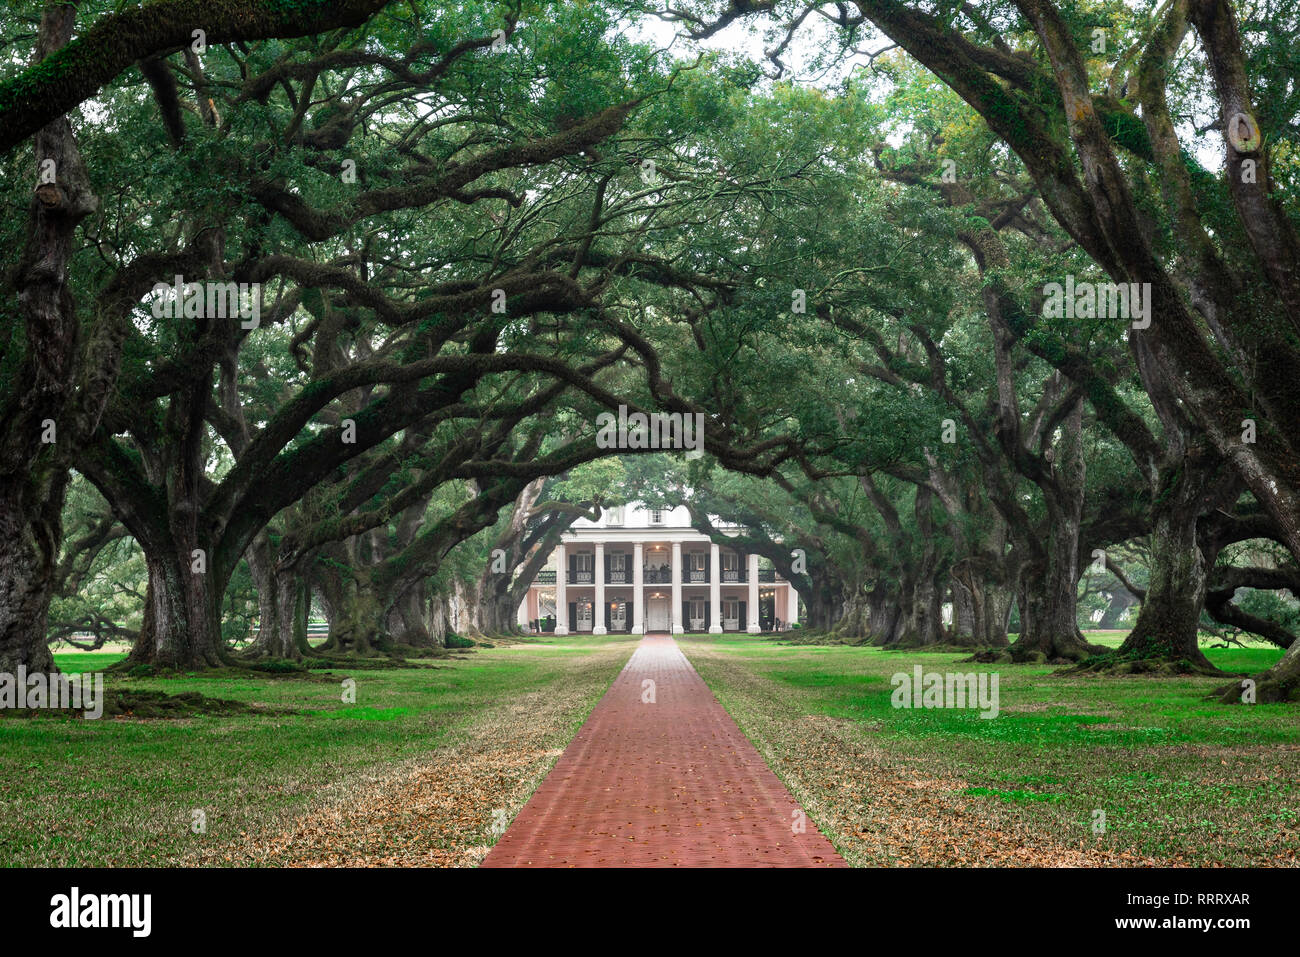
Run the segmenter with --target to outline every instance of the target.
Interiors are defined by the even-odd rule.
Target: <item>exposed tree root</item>
[[[1013,654],[1011,648],[995,647],[975,652],[969,659],[963,659],[963,663],[1006,664],[1070,664],[1074,663],[1072,659],[1060,658],[1049,658],[1043,651],[1035,650]]]
[[[266,658],[258,660],[235,660],[230,664],[218,667],[195,669],[182,669],[162,667],[154,664],[133,662],[127,658],[104,669],[105,672],[126,677],[175,678],[189,678],[199,674],[206,678],[281,678],[308,677],[310,673],[306,663],[283,659]]]
[[[799,629],[762,636],[764,640],[785,644],[827,646],[837,645],[858,646],[870,644],[871,636],[850,634],[843,631],[820,629]]]
[[[1198,661],[1184,657],[1162,656],[1137,656],[1112,651],[1087,658],[1071,666],[1055,672],[1055,676],[1069,676],[1086,674],[1119,676],[1136,675],[1147,677],[1171,677],[1193,675],[1224,677],[1230,674],[1202,661]]]
[[[363,657],[342,655],[340,656],[325,656],[312,659],[306,666],[313,671],[346,669],[351,670],[383,670],[412,669],[437,670],[440,666],[421,662],[409,661],[404,658],[384,656],[367,656]],[[442,658],[459,657],[447,652],[439,655],[428,654],[424,656]]]
[[[203,715],[288,714],[298,713],[290,709],[275,709],[256,706],[237,701],[209,697],[196,692],[185,692],[173,695],[157,691],[105,691],[101,718],[144,719],[184,719]],[[0,717],[23,718],[62,717],[81,717],[85,709],[2,709]]]
[[[1249,677],[1243,676],[1236,682],[1214,689],[1209,698],[1224,704],[1247,704],[1252,702],[1248,700],[1246,681],[1255,682],[1253,703],[1260,704],[1289,703],[1300,702],[1300,680],[1293,676],[1286,678],[1278,678],[1267,672]]]

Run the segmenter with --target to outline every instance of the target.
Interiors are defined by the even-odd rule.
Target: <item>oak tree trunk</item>
[[[870,592],[869,607],[868,628],[872,644],[888,647],[897,644],[901,637],[904,622],[906,618],[904,607],[899,598],[899,592],[883,584],[879,584]]]
[[[1103,650],[1086,642],[1077,624],[1077,592],[1079,577],[1079,552],[1085,489],[1085,465],[1082,446],[1082,401],[1078,401],[1061,426],[1062,436],[1052,449],[1052,480],[1039,483],[1047,509],[1048,524],[1042,565],[1027,570],[1022,606],[1022,634],[1010,648],[1013,660],[1077,661]]]
[[[0,484],[0,673],[15,674],[20,665],[30,673],[57,671],[47,641],[47,619],[61,534],[61,512],[67,472],[52,473],[46,488],[39,490],[39,501],[31,502],[28,497],[28,478],[17,477]]]
[[[9,301],[0,305],[0,320],[23,330],[13,338],[15,366],[9,370],[5,392],[7,418],[0,433],[0,672],[13,673],[21,665],[31,672],[51,673],[57,670],[47,644],[46,625],[62,531],[61,514],[69,475],[70,446],[98,413],[92,408],[77,408],[81,337],[75,306],[68,284],[68,269],[79,223],[98,207],[67,117],[60,116],[43,127],[34,138],[35,167],[41,178],[30,201],[27,240],[13,277],[17,296],[17,312]],[[40,61],[66,45],[72,37],[76,15],[76,5],[48,3],[40,23],[34,61]],[[110,356],[97,356],[95,380],[104,386],[117,369]]]
[[[1198,536],[1198,519],[1205,512],[1202,499],[1207,481],[1189,461],[1166,476],[1153,507],[1153,524],[1150,540],[1150,580],[1134,627],[1119,650],[1117,657],[1121,659],[1167,659],[1183,663],[1199,670],[1217,672],[1200,649],[1198,641],[1200,619],[1205,605],[1208,570],[1215,556],[1205,554]]]
[[[145,558],[148,579],[147,592],[146,624],[129,657],[130,664],[149,664],[173,670],[190,670],[221,666],[230,663],[221,634],[220,599],[225,584],[214,581],[218,577],[210,567],[201,572],[195,570],[192,550],[178,550],[168,554],[147,548]]]

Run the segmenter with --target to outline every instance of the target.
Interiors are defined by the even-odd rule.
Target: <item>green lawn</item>
[[[684,638],[683,648],[712,689],[813,816],[819,807],[833,841],[856,863],[1007,863],[958,854],[955,844],[991,834],[990,851],[1017,840],[1076,862],[1071,855],[1128,855],[1176,863],[1294,863],[1300,839],[1300,716],[1292,705],[1223,706],[1204,699],[1222,678],[1052,678],[1050,667],[961,664],[962,655],[889,652],[867,647],[787,645],[746,636],[702,636]],[[974,710],[894,708],[890,677],[919,663],[927,671],[997,673],[1001,714],[990,721]],[[885,835],[891,812],[900,819],[947,820],[958,837],[945,851],[942,833],[930,834],[928,846],[896,848]],[[1282,652],[1264,646],[1244,649],[1206,649],[1210,660],[1225,670],[1255,672],[1276,661]],[[931,782],[919,791],[943,795],[937,806],[898,797],[912,779]],[[1098,809],[1106,813],[1106,833],[1094,836],[1090,826]]]
[[[960,664],[962,655],[883,651],[868,647],[792,645],[757,637],[695,635],[680,640],[693,664],[813,819],[853,864],[1295,864],[1300,832],[1300,714],[1287,705],[1225,706],[1205,700],[1214,678],[1054,678],[1049,667]],[[0,865],[95,866],[199,863],[359,862],[389,862],[377,856],[407,840],[396,863],[418,862],[429,841],[446,847],[438,862],[473,862],[468,849],[487,847],[495,807],[516,811],[630,655],[637,638],[572,636],[468,652],[425,669],[356,671],[357,703],[341,702],[343,671],[290,678],[210,676],[175,679],[110,679],[110,688],[197,693],[272,709],[266,713],[166,719],[0,719]],[[1000,715],[989,721],[972,710],[893,708],[890,677],[919,663],[927,670],[997,673]],[[1255,672],[1281,653],[1262,647],[1206,650],[1224,670]],[[57,655],[67,672],[99,671],[121,655],[72,652]],[[343,829],[329,853],[315,860],[317,822]],[[435,767],[423,790],[404,784],[404,769]],[[353,831],[378,816],[384,825],[363,841]],[[190,831],[195,809],[206,812],[207,833]],[[1097,810],[1107,814],[1104,834],[1091,832]],[[330,817],[339,804],[353,807],[353,817]],[[418,840],[407,834],[410,819],[420,821]]]
[[[382,769],[425,757],[485,716],[527,696],[565,691],[573,697],[553,734],[562,748],[608,685],[635,643],[626,638],[585,639],[579,644],[551,638],[505,648],[478,648],[458,658],[436,660],[434,668],[318,673],[308,678],[191,677],[179,679],[108,679],[109,688],[199,693],[293,713],[194,717],[182,719],[83,719],[58,716],[0,719],[0,866],[89,866],[164,864],[180,861],[200,843],[232,846],[278,829],[319,800]],[[56,655],[61,668],[71,673],[105,668],[121,655],[76,652]],[[356,681],[356,704],[343,704],[341,681],[350,674]],[[190,830],[195,808],[206,812],[207,834],[197,836]]]

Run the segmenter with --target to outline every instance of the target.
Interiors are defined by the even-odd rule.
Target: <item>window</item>
[[[626,562],[627,556],[623,553],[615,553],[610,555],[610,564],[611,572],[625,572],[626,568]]]
[[[701,571],[705,570],[706,564],[706,554],[701,552],[690,553],[690,569],[697,571]]]
[[[703,599],[695,598],[689,601],[689,618],[692,623],[702,623],[705,618],[705,602]]]
[[[651,525],[663,525],[663,509],[650,509],[650,521]]]
[[[590,572],[593,567],[593,555],[590,553],[578,553],[575,557],[575,570],[582,572]]]
[[[724,582],[737,582],[743,580],[741,573],[741,565],[740,556],[733,552],[724,552],[721,556],[721,577]]]
[[[619,506],[608,509],[607,525],[614,526],[622,526],[624,523],[624,506]]]

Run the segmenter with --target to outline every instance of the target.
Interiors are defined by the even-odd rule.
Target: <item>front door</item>
[[[646,630],[654,632],[665,632],[670,630],[669,607],[668,599],[650,599],[647,604],[647,619]]]
[[[580,632],[589,632],[593,631],[593,608],[591,600],[578,600],[576,609],[577,615],[576,630]]]

